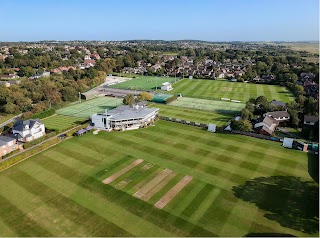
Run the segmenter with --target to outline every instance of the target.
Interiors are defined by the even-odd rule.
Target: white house
[[[148,125],[153,122],[158,113],[159,109],[157,108],[149,108],[137,105],[129,106],[124,105],[117,108],[111,110],[104,113],[98,113],[91,116],[91,120],[95,128],[103,129],[111,131],[112,130],[126,130],[137,129]]]
[[[162,84],[161,89],[162,90],[169,91],[173,89],[171,83],[167,82],[166,82]]]
[[[43,123],[41,123],[40,119],[31,119],[29,120],[23,121],[21,120],[16,122],[13,127],[12,130],[12,134],[16,137],[18,141],[27,142],[28,142],[41,137],[45,135],[45,127]]]
[[[44,72],[41,74],[36,73],[36,74],[30,77],[29,79],[35,79],[43,77],[47,77],[50,76],[50,72],[45,72],[47,71]]]
[[[270,117],[277,121],[278,122],[289,121],[290,119],[290,114],[286,111],[275,111],[273,112],[268,112],[263,115],[265,117]]]

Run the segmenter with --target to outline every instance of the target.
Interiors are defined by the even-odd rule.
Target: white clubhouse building
[[[168,82],[164,82],[161,87],[161,90],[167,91],[171,91],[173,88],[172,89],[172,84]]]
[[[157,108],[149,108],[137,105],[129,106],[124,105],[119,107],[118,107],[106,112],[102,113],[98,113],[91,116],[91,120],[95,128],[107,130],[111,131],[112,130],[126,130],[137,129],[148,125],[153,122],[158,113],[159,109]]]

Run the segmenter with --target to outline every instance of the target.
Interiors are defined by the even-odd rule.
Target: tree
[[[251,125],[250,121],[241,119],[242,120],[232,120],[231,123],[231,127],[233,130],[237,130],[247,132],[251,132],[252,130],[252,123]]]
[[[246,108],[245,108],[241,110],[240,115],[242,119],[246,120],[250,120],[252,118],[253,114]]]
[[[11,102],[8,102],[4,107],[5,114],[6,113],[10,114],[14,114],[18,112],[19,112],[19,107]]]
[[[258,75],[265,74],[268,68],[268,65],[264,62],[258,61],[256,64],[255,68],[257,72]]]
[[[68,86],[61,89],[62,98],[64,101],[68,101],[72,102],[77,100],[78,96],[78,94],[77,90],[73,87]]]
[[[254,113],[255,109],[255,105],[253,103],[249,102],[246,103],[246,108],[249,112]]]
[[[18,73],[19,76],[22,77],[24,76],[29,77],[35,74],[35,70],[29,66],[25,67],[21,67],[19,72]]]
[[[264,96],[259,96],[256,100],[256,104],[255,102],[257,109],[260,109],[260,114],[265,112],[269,110],[269,103],[266,97]]]
[[[31,108],[32,100],[28,98],[21,96],[15,98],[16,103],[17,107],[18,105],[21,111],[26,111],[30,109]]]
[[[296,110],[288,110],[288,112],[290,115],[290,121],[293,127],[296,128],[298,127],[300,120],[298,116],[298,111]]]
[[[317,116],[319,111],[319,100],[317,100],[311,97],[310,97],[306,99],[304,106],[304,114],[307,115],[312,115]]]
[[[127,94],[123,99],[123,103],[126,105],[133,105],[135,101],[134,96],[131,94]]]
[[[138,101],[151,101],[153,97],[150,93],[146,92],[143,92],[139,94],[138,97]]]
[[[261,105],[266,107],[268,105],[268,101],[266,97],[264,96],[260,96],[256,98],[255,104],[258,106],[260,106]]]

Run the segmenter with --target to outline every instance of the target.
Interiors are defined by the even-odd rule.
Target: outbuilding
[[[166,91],[170,91],[174,88],[172,88],[172,84],[168,82],[166,82],[162,84],[161,89],[162,90]]]

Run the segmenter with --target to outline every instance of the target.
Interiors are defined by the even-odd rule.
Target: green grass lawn
[[[2,123],[10,119],[16,115],[10,114],[6,114],[4,115],[0,115],[0,123]]]
[[[58,129],[59,131],[63,131],[73,127],[84,121],[84,119],[82,118],[68,116],[60,115],[54,115],[52,116],[47,118],[41,119],[47,129]]]
[[[240,112],[244,107],[245,109],[245,104],[243,103],[237,103],[229,101],[201,99],[194,98],[182,97],[169,103],[169,105],[188,108],[195,109],[211,111],[214,111],[218,113],[231,114],[236,114]]]
[[[110,86],[110,87],[115,88],[128,89],[147,90],[155,90],[157,86],[158,89],[162,88],[161,87],[162,83],[167,82],[176,82],[174,81],[179,79],[178,78],[176,79],[173,77],[165,77],[147,76],[137,76],[134,79],[121,83]]]
[[[85,101],[84,99],[80,104],[76,104],[57,110],[56,113],[62,115],[78,117],[83,118],[88,118],[93,114],[99,112],[103,112],[106,110],[112,109],[117,106],[122,105],[122,99],[120,98],[106,97],[99,97],[97,98]]]
[[[235,82],[230,82],[226,80],[222,79],[214,80],[204,80],[202,79],[198,80],[194,79],[194,80],[185,79],[178,82],[173,85],[173,89],[169,94],[175,94],[182,93],[183,96],[190,97],[206,99],[211,99],[220,100],[220,98],[228,98],[234,100],[238,100],[244,103],[250,99],[248,98],[256,98],[259,96],[266,96],[270,101],[274,99],[283,101],[288,102],[294,99],[293,95],[284,87],[273,85],[256,84]]]
[[[194,109],[175,106],[168,105],[164,104],[151,104],[150,107],[159,108],[160,108],[159,113],[159,115],[173,118],[191,121],[195,122],[206,123],[204,124],[212,123],[217,125],[218,126],[222,126],[227,125],[227,122],[234,117],[237,113],[233,114],[234,113],[228,113],[210,112],[210,111]]]
[[[236,135],[210,133],[195,127],[161,121],[146,129],[123,132],[89,134],[67,140],[5,171],[0,174],[0,236],[187,236],[244,236],[250,234],[266,235],[271,234],[289,234],[297,236],[318,236],[318,185],[314,183],[308,173],[308,154],[284,148],[279,143]],[[155,172],[167,167],[175,172],[176,176],[146,203],[132,195],[135,184],[149,180]],[[128,172],[121,178],[130,181],[123,189],[115,184],[103,185],[102,180],[137,159],[142,159],[147,163],[153,164],[152,168],[142,173],[138,173],[139,168]],[[169,203],[161,210],[154,207],[154,202],[173,186],[184,175],[194,176],[192,181]]]

